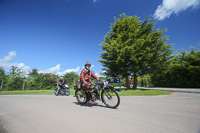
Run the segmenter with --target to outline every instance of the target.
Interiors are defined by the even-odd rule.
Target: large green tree
[[[129,87],[128,80],[129,75],[134,77],[134,88],[137,88],[137,77],[140,75],[146,74],[160,63],[168,60],[169,56],[173,51],[171,48],[172,45],[166,45],[165,43],[168,37],[163,35],[166,31],[166,29],[158,30],[160,29],[154,29],[154,26],[156,23],[154,19],[153,20],[149,17],[143,21],[139,20],[139,17],[135,16],[128,16],[124,14],[121,14],[119,19],[115,18],[115,22],[111,25],[111,29],[106,35],[104,41],[99,45],[103,48],[101,54],[100,52],[101,60],[99,60],[103,65],[107,75],[110,76],[121,76],[126,78],[127,87]]]

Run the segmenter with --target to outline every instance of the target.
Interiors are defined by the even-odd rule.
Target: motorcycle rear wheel
[[[76,98],[78,102],[78,103],[82,104],[86,104],[87,102],[87,96],[86,92],[82,91],[81,89],[77,89],[75,93]]]

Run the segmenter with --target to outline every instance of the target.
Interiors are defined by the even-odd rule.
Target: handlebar
[[[91,84],[91,88],[93,88],[97,85],[101,86],[99,87],[104,87],[108,85],[108,81],[104,80],[96,80],[96,82],[92,83]]]

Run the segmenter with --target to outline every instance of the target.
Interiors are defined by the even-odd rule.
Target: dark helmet
[[[64,80],[63,77],[60,77],[60,81],[63,81]]]
[[[85,64],[85,68],[87,66],[91,66],[91,63],[87,61]]]

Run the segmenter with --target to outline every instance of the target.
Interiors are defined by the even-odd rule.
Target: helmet
[[[91,66],[91,63],[87,61],[85,64],[85,68],[87,66]]]
[[[60,81],[63,81],[63,77],[60,77]]]

